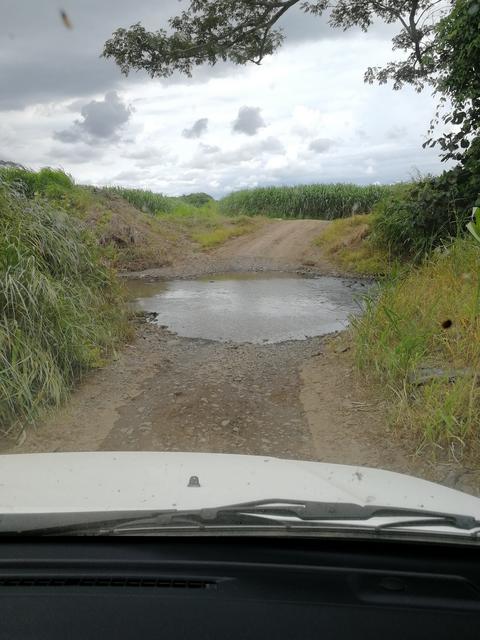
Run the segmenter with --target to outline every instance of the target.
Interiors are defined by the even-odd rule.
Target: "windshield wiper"
[[[414,527],[445,526],[468,532],[480,528],[480,521],[470,516],[425,510],[382,506],[275,499],[267,499],[217,507],[192,510],[167,510],[142,512],[134,511],[103,514],[100,518],[98,513],[16,515],[5,516],[0,520],[1,534],[82,535],[104,535],[138,533],[153,533],[177,528],[203,530],[254,526],[291,528],[337,526],[348,526],[350,521],[352,526],[378,518],[394,518],[392,522],[378,522],[371,526],[376,530],[398,527]]]

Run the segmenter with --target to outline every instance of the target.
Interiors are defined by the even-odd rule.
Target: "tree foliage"
[[[437,139],[430,139],[425,145],[435,146],[438,142],[442,150],[444,160],[450,159],[461,160],[465,151],[480,134],[480,0],[457,0],[450,14],[440,21],[436,31],[435,54],[435,63],[438,73],[436,80],[436,91],[440,96],[440,109],[443,113],[442,119],[448,131]],[[431,132],[439,121],[440,117],[437,111],[437,117],[432,123]]]
[[[220,61],[229,61],[235,64],[260,63],[264,57],[273,53],[280,47],[284,39],[284,34],[278,23],[284,14],[296,5],[303,12],[316,16],[327,13],[330,26],[345,30],[357,26],[366,32],[376,19],[399,25],[399,30],[393,39],[393,50],[405,52],[403,59],[390,62],[384,67],[371,67],[366,71],[365,80],[371,83],[377,81],[382,84],[392,80],[395,90],[409,82],[419,91],[431,77],[434,63],[433,52],[435,25],[444,12],[449,9],[453,0],[336,0],[332,3],[328,0],[191,0],[187,8],[169,20],[168,27],[151,32],[138,23],[128,28],[118,28],[104,45],[103,56],[113,58],[125,75],[134,70],[144,70],[152,77],[167,77],[176,71],[191,76],[194,67],[204,64],[214,65]]]

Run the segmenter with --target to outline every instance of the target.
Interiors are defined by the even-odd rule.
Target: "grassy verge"
[[[60,209],[44,197],[36,197],[0,180],[0,305],[2,312],[0,319],[0,431],[6,433],[25,428],[46,408],[57,406],[65,399],[72,385],[85,370],[101,365],[104,357],[128,330],[119,303],[121,296],[113,274],[102,262],[93,236],[79,220]]]
[[[392,262],[387,250],[376,245],[371,240],[371,228],[373,220],[372,214],[366,215],[357,215],[332,221],[326,230],[314,240],[314,244],[321,247],[331,261],[347,272],[362,275],[377,275],[389,273],[392,268]]]
[[[197,244],[200,249],[209,249],[221,245],[229,239],[252,232],[264,222],[264,218],[256,218],[245,216],[240,216],[232,218],[220,214],[216,203],[212,201],[199,207],[183,203],[176,204],[170,212],[157,215],[156,219],[172,224],[182,231],[189,240]]]
[[[480,440],[480,277],[480,247],[469,239],[457,239],[448,248],[434,254],[420,266],[408,269],[385,285],[378,299],[369,301],[365,315],[355,321],[353,329],[357,363],[364,373],[382,384],[390,397],[393,424],[404,429],[406,437],[415,442],[418,448],[427,447],[434,452],[442,452],[457,458],[467,453],[478,456]]]

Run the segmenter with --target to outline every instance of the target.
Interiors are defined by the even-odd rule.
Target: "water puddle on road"
[[[175,280],[151,283],[135,280],[125,281],[132,301],[136,307],[144,311],[157,313],[156,323],[164,325],[180,336],[225,341],[259,343],[275,343],[291,340],[299,340],[344,329],[347,325],[349,316],[361,312],[361,295],[367,291],[366,283],[333,277],[306,278],[292,274],[258,272],[252,273],[218,275],[192,280]]]

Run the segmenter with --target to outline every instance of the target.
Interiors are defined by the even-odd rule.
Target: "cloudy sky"
[[[186,2],[175,0],[61,0],[2,0],[2,19],[0,25],[0,159],[11,160],[35,168],[47,165],[62,167],[80,183],[109,184],[147,188],[173,195],[202,190],[217,196],[238,188],[266,185],[342,181],[365,183],[399,181],[417,173],[440,172],[443,168],[434,150],[423,150],[421,146],[436,104],[428,91],[418,95],[408,87],[397,93],[387,86],[372,86],[363,84],[364,69],[392,60],[391,43],[392,28],[379,23],[367,35],[355,30],[343,32],[329,28],[324,19],[305,15],[296,9],[286,13],[282,23],[287,39],[282,50],[259,66],[235,67],[228,64],[198,69],[191,80],[178,76],[166,80],[152,80],[140,73],[124,78],[113,62],[99,58],[104,42],[115,28],[139,21],[149,28],[164,26],[168,17],[177,13]],[[67,12],[74,29],[68,30],[60,20],[60,8]]]

